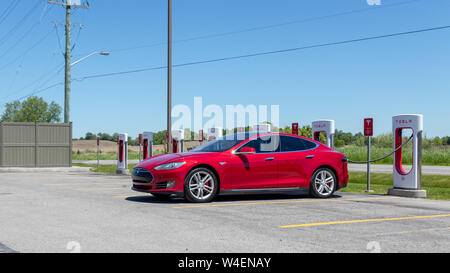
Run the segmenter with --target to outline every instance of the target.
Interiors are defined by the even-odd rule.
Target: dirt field
[[[76,152],[80,151],[81,153],[90,152],[97,152],[96,140],[73,140],[73,151]],[[105,141],[101,140],[100,143],[100,148],[103,153],[113,152],[117,152],[117,146],[116,142],[110,141]],[[191,141],[189,142],[185,142],[185,151],[189,148],[195,147],[199,145],[199,141]],[[138,146],[129,146],[129,150],[136,152],[140,151]],[[163,150],[163,145],[154,145],[154,151]]]

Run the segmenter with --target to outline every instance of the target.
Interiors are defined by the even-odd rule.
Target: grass
[[[422,189],[427,190],[427,198],[431,199],[450,200],[450,176],[432,175],[422,175],[421,186],[422,184]],[[389,188],[393,188],[393,175],[391,174],[371,173],[371,190],[374,190],[374,194],[386,194]],[[365,172],[350,172],[349,175],[350,176],[348,186],[342,189],[343,192],[364,193],[367,187],[367,181]]]
[[[80,153],[76,152],[72,152],[72,160],[97,160],[97,153],[95,152],[84,152]],[[106,153],[100,153],[100,160],[117,160],[117,153],[115,152],[110,152]],[[138,160],[139,158],[139,152],[129,151],[128,154],[128,159],[131,160]],[[154,151],[154,155],[158,155],[163,153],[163,151],[157,150],[158,151]]]
[[[73,163],[73,166],[86,167],[90,167],[92,172],[99,173],[112,174],[116,174],[117,165],[99,165],[99,169],[97,172],[97,165],[91,164],[85,164],[77,163]],[[131,170],[138,164],[129,164],[128,167],[131,173]]]
[[[450,200],[450,176],[432,175],[422,175],[422,189],[427,190],[427,198],[429,199]],[[387,194],[389,188],[393,188],[393,175],[391,174],[371,173],[371,190],[374,190],[374,194]],[[347,187],[340,190],[344,192],[360,193],[364,194],[367,187],[366,172],[350,172],[349,174],[350,178]],[[115,174],[117,166],[113,165],[100,165],[100,169],[97,173]],[[81,164],[72,164],[75,166],[90,167],[92,172],[97,172],[97,165]],[[136,164],[129,164],[129,170],[131,171]]]
[[[431,148],[423,149],[422,154],[422,165],[446,166],[450,166],[450,149],[433,147]],[[337,150],[345,153],[350,160],[357,161],[365,161],[367,158],[367,147],[349,145],[351,146],[338,147]],[[72,152],[72,160],[97,160],[97,153],[93,151],[89,151],[87,152]],[[371,158],[374,159],[381,157],[392,152],[392,148],[384,148],[372,147],[371,152]],[[412,152],[410,147],[404,148],[403,157],[403,164],[408,165],[412,163]],[[116,160],[118,156],[116,152],[100,153],[100,160]],[[389,157],[373,164],[393,164],[393,156]],[[139,153],[137,152],[129,151],[128,156],[129,160],[135,160],[139,159]],[[154,151],[154,155],[162,154],[164,151],[158,150]]]
[[[422,150],[422,164],[425,165],[446,166],[450,166],[450,150],[445,148],[428,148]],[[336,148],[336,150],[340,151],[346,154],[349,159],[355,161],[363,161],[367,160],[367,148],[359,146],[345,146]],[[383,156],[392,152],[392,148],[385,148],[371,147],[371,159],[379,158]],[[409,147],[403,150],[403,164],[407,165],[412,163],[412,151]],[[389,157],[373,164],[393,164],[393,156]]]

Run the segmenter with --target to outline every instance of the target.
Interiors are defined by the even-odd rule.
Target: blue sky
[[[374,117],[375,134],[391,132],[391,116],[404,113],[419,113],[424,115],[424,130],[427,137],[450,135],[449,117],[450,85],[450,29],[418,34],[228,61],[173,68],[173,105],[182,104],[193,106],[194,96],[203,96],[203,105],[250,104],[280,105],[280,123],[285,126],[295,122],[305,125],[316,119],[336,119],[336,128],[354,133],[362,131],[364,117]],[[173,40],[178,40],[330,15],[354,10],[369,9],[365,11],[266,29],[192,41],[175,43],[173,49],[174,64],[318,44],[446,25],[450,25],[450,0],[420,0],[398,6],[379,8],[369,6],[365,0],[285,0],[281,1],[251,0],[174,0]],[[73,61],[94,51],[111,51],[111,56],[93,56],[73,67],[71,77],[76,78],[91,75],[161,66],[166,64],[166,45],[162,44],[152,47],[130,48],[166,42],[167,0],[130,0],[126,1],[90,0],[91,10],[76,9],[72,17],[72,24],[84,24],[80,32],[77,25],[71,30],[74,44]],[[64,28],[60,24],[55,31],[53,22],[64,23],[63,7],[46,4],[46,0],[22,0],[0,26],[0,113],[5,103],[63,81],[63,56],[57,39],[64,48]],[[133,137],[143,131],[160,131],[166,126],[166,70],[155,70],[145,72],[73,81],[71,97],[71,119],[74,123],[74,137],[81,137],[87,132],[127,132]],[[63,105],[63,85],[58,85],[37,94]],[[4,36],[36,5],[38,5],[14,31],[12,35]],[[407,0],[382,0],[382,6],[406,2]],[[5,0],[0,9],[0,15],[13,0]],[[28,49],[42,39],[36,47]]]

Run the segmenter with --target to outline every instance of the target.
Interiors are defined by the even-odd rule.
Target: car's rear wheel
[[[213,172],[206,168],[198,168],[191,171],[186,178],[184,185],[184,193],[185,197],[188,201],[197,203],[204,202],[208,202],[212,200],[215,196],[217,191],[218,185],[217,178]]]
[[[328,168],[320,168],[313,173],[311,180],[311,193],[314,197],[321,198],[326,198],[332,196],[334,192],[336,187],[336,183],[337,179],[333,171]]]

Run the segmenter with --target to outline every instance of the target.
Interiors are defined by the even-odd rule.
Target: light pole
[[[71,69],[70,68],[75,65],[93,55],[100,55],[107,56],[111,53],[102,51],[100,52],[94,52],[72,63],[70,63],[70,57],[66,55],[65,84],[65,93],[64,114],[64,123],[69,123],[70,121],[70,92],[71,88],[70,73]],[[66,54],[70,54],[70,46],[66,49]],[[70,39],[68,43],[70,45]]]
[[[168,56],[168,63],[167,68],[168,66],[167,77],[167,137],[167,152],[172,154],[172,144],[171,146],[172,141],[171,126],[172,128],[171,119],[171,106],[172,72],[172,0],[168,0]]]
[[[74,62],[70,65],[71,67],[88,58],[89,57],[95,55],[99,55],[108,56],[111,54],[108,52],[94,52]]]

